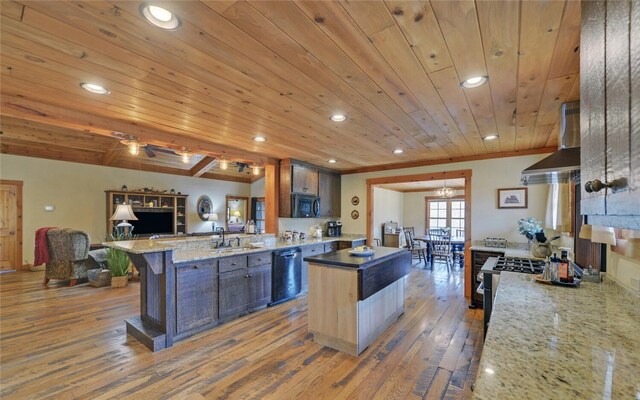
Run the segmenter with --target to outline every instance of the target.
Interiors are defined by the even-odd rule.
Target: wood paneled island
[[[308,327],[316,343],[356,356],[361,353],[404,312],[404,276],[409,273],[411,262],[411,254],[404,249],[376,247],[373,255],[365,257],[354,256],[349,253],[349,249],[305,258],[309,263]]]

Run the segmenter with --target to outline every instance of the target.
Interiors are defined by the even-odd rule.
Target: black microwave
[[[319,217],[320,213],[320,197],[311,195],[297,194],[292,194],[292,214],[292,218],[315,218]]]

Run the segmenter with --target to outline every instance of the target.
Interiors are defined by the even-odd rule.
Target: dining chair
[[[427,259],[426,248],[417,244],[410,230],[404,230],[405,239],[406,243],[405,249],[406,247],[411,253],[413,258],[414,254],[418,254],[418,260],[424,262],[425,266],[427,265]]]
[[[381,245],[381,239],[379,238],[375,238],[373,239],[374,241],[375,247],[380,247]]]
[[[409,230],[411,233],[412,237],[415,237],[415,231],[414,227],[406,227],[402,228],[405,230]]]
[[[428,234],[429,236],[436,235],[443,235],[444,233],[442,228],[432,228],[428,229]]]
[[[444,258],[449,272],[453,263],[453,255],[451,247],[451,235],[436,234],[430,235],[431,255],[432,270],[433,269],[436,258]]]

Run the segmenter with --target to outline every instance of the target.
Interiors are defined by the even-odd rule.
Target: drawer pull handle
[[[589,193],[598,192],[604,188],[614,189],[621,189],[627,186],[627,178],[620,178],[609,182],[603,182],[597,179],[591,181],[587,181],[584,186],[586,192]]]
[[[245,278],[249,278],[251,276],[249,275],[245,275]]]
[[[230,264],[233,266],[236,266],[237,264],[235,262]]]
[[[192,268],[194,269],[198,269],[199,267],[197,265]]]

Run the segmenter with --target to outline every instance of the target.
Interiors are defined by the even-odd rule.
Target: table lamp
[[[207,221],[212,221],[212,231],[215,231],[216,226],[215,225],[215,221],[218,221],[218,217],[217,213],[209,213],[211,214],[206,214],[202,215],[206,218]]]
[[[235,221],[236,223],[239,222],[240,212],[241,211],[235,211],[233,214],[234,218],[235,216]]]
[[[138,220],[138,219],[133,212],[131,205],[124,204],[117,205],[116,209],[110,220],[114,221],[121,220],[121,222],[115,226],[116,230],[120,229],[124,230],[121,232],[124,233],[128,227],[131,233],[133,229],[133,225],[132,225],[126,221],[131,220]]]

